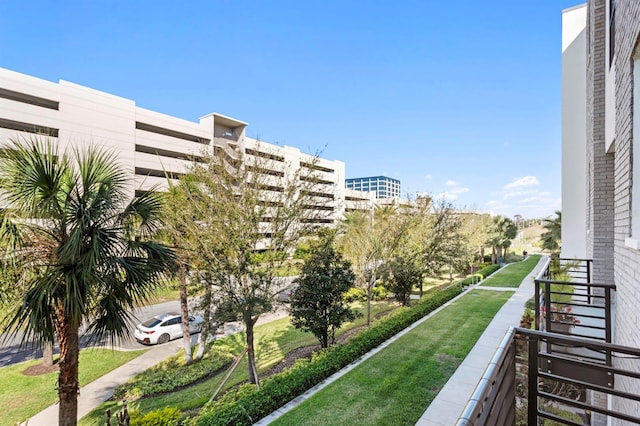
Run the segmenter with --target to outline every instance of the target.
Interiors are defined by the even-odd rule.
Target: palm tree
[[[70,155],[56,151],[53,141],[36,138],[30,140],[15,139],[5,146],[0,157],[0,191],[9,209],[21,218],[13,223],[20,228],[22,243],[16,254],[18,263],[23,269],[24,290],[21,301],[0,325],[0,330],[14,336],[20,328],[24,332],[22,341],[52,342],[56,335],[60,349],[58,387],[59,407],[59,425],[76,425],[77,419],[79,333],[81,324],[87,324],[87,334],[93,339],[109,338],[111,343],[127,335],[127,327],[134,319],[127,309],[146,301],[163,277],[174,265],[174,253],[166,246],[150,241],[160,225],[161,204],[156,194],[149,192],[131,201],[126,192],[126,176],[118,166],[114,154],[90,147],[82,153],[75,149]]]
[[[546,231],[541,236],[542,244],[542,248],[551,251],[557,251],[560,249],[561,237],[561,233],[562,215],[561,211],[555,211],[556,217],[551,219],[544,219],[544,222],[543,226]]]

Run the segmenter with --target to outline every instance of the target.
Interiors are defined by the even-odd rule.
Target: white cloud
[[[434,177],[430,174],[426,174],[424,177],[424,179],[429,180],[430,180]]]
[[[459,198],[459,195],[470,191],[470,189],[466,187],[458,186],[457,182],[450,180],[444,185],[451,187],[448,191],[444,191],[439,194],[434,198],[438,199],[442,199],[448,201],[453,201]]]
[[[510,183],[504,186],[504,190],[508,191],[514,189],[529,186],[536,186],[540,184],[539,180],[534,176],[527,176],[517,179]]]
[[[434,198],[439,199],[440,199],[448,201],[453,201],[457,199],[458,199],[459,195],[457,193],[445,191],[439,194]]]

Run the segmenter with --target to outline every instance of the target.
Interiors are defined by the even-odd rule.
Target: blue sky
[[[0,3],[0,66],[53,81],[66,80],[134,100],[139,106],[194,121],[213,111],[248,122],[248,135],[273,143],[292,146],[346,163],[346,177],[385,175],[401,180],[403,194],[425,192],[451,200],[456,206],[511,216],[543,217],[560,208],[561,10],[580,3],[574,0],[446,1],[419,0],[393,1],[358,0],[262,1],[32,1],[5,0]]]

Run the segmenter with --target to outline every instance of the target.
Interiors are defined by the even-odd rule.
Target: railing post
[[[540,330],[540,283],[538,280],[534,280],[535,285],[534,302],[535,309],[534,312],[534,320],[535,328],[536,330]]]
[[[605,290],[605,340],[608,344],[612,342],[612,323],[611,300],[611,288],[607,287],[603,290]],[[606,355],[606,359],[607,365],[611,366],[611,352],[607,350]]]
[[[587,266],[587,284],[591,284],[591,271],[590,267],[591,263],[591,260],[586,260]],[[587,302],[590,306],[592,302],[592,296],[591,298],[592,293],[592,289],[589,285],[587,288],[588,299]]]
[[[544,283],[545,287],[544,288],[544,295],[545,315],[544,319],[545,325],[545,330],[543,331],[549,332],[553,332],[551,329],[551,316],[552,318],[551,311],[551,283]]]
[[[529,335],[528,354],[528,405],[527,409],[528,413],[528,425],[537,425],[537,414],[538,410],[537,408],[538,398],[537,394],[538,388],[537,378],[538,366],[538,340],[537,336]]]

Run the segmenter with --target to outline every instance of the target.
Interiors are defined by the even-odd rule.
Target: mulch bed
[[[58,371],[59,367],[57,363],[55,363],[51,366],[45,366],[41,363],[36,365],[30,366],[21,373],[27,376],[36,376]]]

